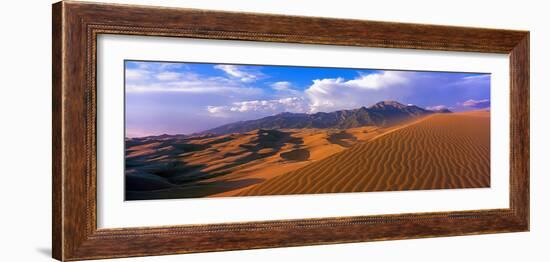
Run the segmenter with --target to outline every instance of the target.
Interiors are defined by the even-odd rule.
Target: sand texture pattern
[[[415,122],[384,133],[373,139],[358,143],[349,148],[324,159],[271,179],[239,193],[245,196],[329,193],[437,189],[490,187],[490,123],[489,112],[469,112],[467,113],[439,114],[430,115]]]

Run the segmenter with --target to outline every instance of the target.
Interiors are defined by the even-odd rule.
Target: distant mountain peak
[[[370,108],[394,108],[403,109],[407,107],[407,106],[403,104],[393,100],[384,100],[386,101],[381,101],[369,107]]]
[[[452,111],[447,108],[440,108],[438,109],[432,110],[433,112],[440,113],[452,113]]]
[[[320,112],[311,114],[305,113],[298,113],[284,112],[274,115],[258,119],[231,123],[198,133],[201,134],[215,134],[220,135],[234,133],[243,133],[259,129],[269,130],[270,129],[291,129],[314,128],[331,128],[344,129],[365,126],[385,126],[394,124],[404,120],[435,113],[436,111],[429,110],[413,105],[405,105],[396,101],[386,100],[377,103],[369,107],[363,106],[359,108],[350,110],[343,110],[331,112]]]

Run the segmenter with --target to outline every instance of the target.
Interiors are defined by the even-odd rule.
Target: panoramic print
[[[490,187],[490,74],[343,68],[143,61],[127,60],[125,64],[125,200],[137,200],[334,193],[475,188]]]

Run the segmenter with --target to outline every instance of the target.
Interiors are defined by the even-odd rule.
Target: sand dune
[[[384,132],[385,128],[370,126],[345,130],[333,129],[294,129],[272,130],[256,130],[242,134],[171,139],[166,137],[134,140],[129,141],[126,153],[126,199],[146,199],[233,196],[273,178],[303,167],[342,151],[356,143],[370,139]]]
[[[238,195],[271,195],[382,191],[486,187],[490,186],[490,123],[489,112],[477,111],[475,112],[431,115],[412,123],[386,130],[370,140],[357,143],[347,149],[316,162],[263,182],[238,193]],[[344,134],[336,137],[346,137]]]
[[[246,133],[215,136],[208,135],[193,137],[167,136],[127,140],[126,152],[126,198],[130,200],[151,199],[294,194],[430,189],[486,187],[490,185],[489,166],[490,130],[489,111],[477,111],[465,113],[436,114],[387,127],[368,126],[345,129],[302,129],[256,130]]]

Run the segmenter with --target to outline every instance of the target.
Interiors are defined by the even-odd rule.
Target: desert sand
[[[333,155],[323,160],[272,179],[240,193],[239,195],[273,195],[354,192],[462,188],[490,187],[490,123],[489,112],[475,111],[476,112],[431,115],[415,122],[386,132],[367,142],[358,143],[351,148]]]
[[[341,130],[311,129],[257,130],[242,134],[234,134],[210,137],[209,136],[184,139],[151,139],[137,142],[133,141],[127,142],[126,167],[127,199],[143,199],[221,196],[231,196],[263,182],[323,159],[346,149],[359,142],[365,141],[382,133],[386,129],[372,126]]]
[[[304,129],[256,130],[241,134],[193,137],[189,138],[171,137],[127,141],[126,162],[126,198],[130,200],[174,198],[302,194],[456,188],[488,187],[490,183],[489,160],[490,124],[488,111],[476,111],[466,113],[434,114],[389,127],[369,126],[345,129]]]

